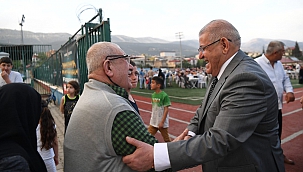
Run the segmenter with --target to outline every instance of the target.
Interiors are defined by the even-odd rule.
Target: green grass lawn
[[[181,103],[193,105],[200,105],[204,97],[206,90],[206,88],[199,89],[201,88],[193,89],[186,89],[178,87],[175,83],[174,81],[172,85],[173,86],[168,87],[163,90],[164,91],[169,95],[171,101]],[[152,93],[154,92],[153,90],[143,89],[139,89],[139,85],[138,83],[138,87],[134,89],[132,89],[131,94],[138,95],[150,98]],[[298,84],[298,80],[291,80],[291,81],[293,88],[299,88],[303,87],[303,84]]]

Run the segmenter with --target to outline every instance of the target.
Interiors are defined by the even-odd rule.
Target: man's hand
[[[59,163],[58,156],[55,156],[54,159],[56,167]]]
[[[159,129],[163,129],[164,123],[165,122],[160,122],[158,125]]]
[[[136,171],[146,171],[152,168],[154,163],[154,159],[153,146],[135,139],[134,138],[126,137],[126,140],[128,143],[137,147],[136,151],[132,154],[123,157],[123,162],[129,166],[131,168]]]
[[[7,84],[9,80],[10,82],[8,73],[4,70],[5,71],[2,71],[1,75],[4,81],[5,80]]]
[[[188,134],[188,129],[186,128],[179,136],[175,138],[172,142],[174,142],[182,140],[189,140],[187,139],[192,138],[186,134]]]
[[[286,92],[285,99],[287,103],[292,102],[296,99],[295,98],[294,93],[290,92],[288,92],[287,94]]]

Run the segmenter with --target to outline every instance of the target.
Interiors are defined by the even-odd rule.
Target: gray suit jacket
[[[237,54],[226,68],[219,80],[208,102],[203,101],[202,105],[197,110],[188,127],[189,130],[197,134],[196,136],[186,141],[168,143],[168,149],[171,166],[174,171],[202,164],[203,172],[277,172],[285,172],[284,166],[283,155],[278,135],[278,125],[277,116],[278,112],[277,97],[274,86],[267,75],[255,61],[240,50]],[[207,96],[209,89],[206,93]]]

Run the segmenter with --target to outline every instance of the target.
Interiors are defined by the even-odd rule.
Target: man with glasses
[[[284,68],[281,62],[282,57],[285,52],[284,45],[284,43],[279,41],[271,41],[268,46],[266,52],[262,56],[255,59],[255,60],[262,68],[267,74],[275,87],[275,90],[277,94],[278,98],[278,113],[277,113],[279,125],[279,137],[281,142],[282,126],[282,115],[283,97],[284,89],[286,93],[285,98],[285,99],[287,103],[295,101],[295,97],[293,92],[293,88],[290,81],[289,76],[285,73]],[[288,158],[284,155],[284,161],[285,163],[295,165],[294,161]]]
[[[138,148],[134,153],[123,158],[123,162],[135,170],[140,171],[147,170],[150,166],[154,166],[156,170],[161,170],[172,167],[173,172],[202,164],[203,172],[207,172],[222,171],[227,172],[244,171],[273,172],[284,171],[283,155],[278,135],[278,127],[277,112],[278,108],[277,97],[274,88],[267,75],[262,69],[252,58],[247,56],[240,48],[241,43],[240,36],[236,28],[231,24],[224,20],[214,20],[209,23],[200,30],[199,35],[199,58],[204,60],[209,64],[207,72],[211,74],[213,78],[211,82],[211,86],[207,89],[202,105],[198,108],[195,115],[191,120],[186,130],[172,142],[168,143],[156,143],[154,147],[129,137],[125,140]]]
[[[122,156],[128,155],[135,151],[136,148],[125,141],[125,136],[130,136],[152,145],[157,141],[147,130],[139,114],[131,105],[128,100],[128,94],[126,90],[132,87],[129,77],[134,68],[130,63],[130,57],[124,54],[124,51],[116,44],[108,42],[99,42],[91,46],[87,53],[86,61],[87,63],[89,81],[85,83],[83,92],[74,110],[66,132],[64,144],[64,172],[103,171],[121,171],[125,172],[132,171],[129,167],[122,162]]]

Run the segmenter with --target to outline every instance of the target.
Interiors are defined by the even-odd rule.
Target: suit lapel
[[[240,50],[239,50],[237,54],[227,66],[224,71],[218,82],[215,87],[213,92],[211,96],[207,102],[203,101],[202,105],[203,113],[202,117],[200,119],[200,123],[202,119],[203,119],[211,105],[213,101],[216,97],[220,91],[225,82],[228,77],[239,64],[241,60],[242,60],[244,56],[246,56],[244,52]],[[208,93],[209,93],[209,89],[208,89],[206,94],[205,94],[204,98],[207,97]]]
[[[209,93],[211,85],[213,81],[213,76],[210,80],[210,83],[208,85],[204,98],[202,104],[202,108],[203,110],[205,106],[207,102],[206,103],[207,96]]]

